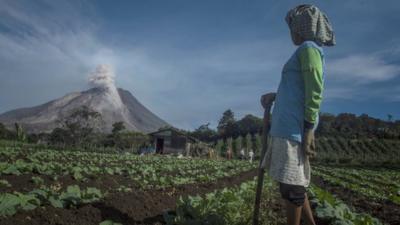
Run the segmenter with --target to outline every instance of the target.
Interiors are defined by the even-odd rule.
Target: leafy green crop
[[[237,225],[250,224],[252,219],[253,208],[255,193],[255,181],[251,181],[240,184],[240,187],[220,190],[208,194],[204,197],[198,196],[191,196],[184,198],[180,198],[177,203],[176,214],[166,213],[164,217],[168,225]],[[272,183],[266,176],[266,180],[263,193],[263,201],[272,201],[275,188]],[[263,214],[260,218],[264,219],[261,224],[269,224],[272,220],[274,224],[278,221],[282,222],[282,218],[280,218],[272,212],[262,211]]]
[[[312,186],[310,190],[311,201],[317,204],[315,211],[317,217],[330,221],[331,224],[340,225],[383,225],[378,219],[374,218],[367,214],[361,213],[361,214],[353,212],[347,205],[332,195],[330,193],[315,186]]]
[[[69,207],[100,200],[104,196],[99,189],[93,188],[89,188],[82,190],[76,185],[71,185],[73,186],[68,186],[66,191],[59,193],[53,191],[49,189],[36,189],[26,194],[23,194],[18,192],[10,193],[6,193],[0,194],[0,216],[7,216],[15,214],[19,210],[30,210],[34,209],[39,206],[44,205],[52,205],[53,207],[64,208],[69,208]]]
[[[33,176],[31,179],[32,182],[37,185],[40,185],[44,183],[44,181],[41,177]]]
[[[35,197],[36,196],[30,195],[26,195],[16,192],[13,194],[8,193],[0,194],[0,216],[7,216],[15,214],[19,209],[26,210],[30,210],[34,209],[38,206],[40,205],[40,200]]]
[[[7,180],[1,179],[0,182],[0,186],[9,187],[11,187],[11,185]]]
[[[118,223],[111,220],[104,220],[106,221],[102,221],[102,222],[98,224],[101,225],[123,225],[120,223]]]

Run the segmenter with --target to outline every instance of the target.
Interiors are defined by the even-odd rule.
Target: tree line
[[[387,120],[380,119],[371,117],[366,114],[362,114],[359,116],[349,113],[343,113],[336,115],[321,112],[319,124],[316,131],[316,136],[319,137],[323,136],[328,137],[332,136],[337,137],[342,137],[355,139],[358,138],[375,138],[396,139],[400,139],[400,120],[393,121],[393,116],[389,114]],[[236,119],[233,111],[228,108],[222,115],[219,121],[217,128],[213,129],[209,127],[209,123],[201,126],[193,131],[191,135],[203,141],[210,142],[215,142],[221,139],[225,140],[231,138],[243,137],[249,134],[253,136],[262,132],[263,122],[262,118],[249,114],[238,120]]]
[[[0,139],[7,139],[16,140],[24,142],[43,143],[63,148],[68,147],[85,148],[110,147],[118,149],[131,149],[133,150],[150,145],[150,137],[146,134],[139,132],[135,132],[126,130],[123,122],[114,123],[112,129],[111,133],[104,133],[99,128],[102,122],[101,114],[86,107],[82,107],[72,112],[64,119],[58,122],[58,127],[49,133],[31,134],[27,134],[20,124],[16,123],[13,129],[9,129],[0,122]],[[247,154],[250,149],[258,153],[260,148],[261,136],[263,124],[262,118],[249,114],[240,119],[236,119],[233,111],[228,108],[222,115],[215,130],[209,127],[209,123],[200,126],[196,129],[192,131],[180,130],[183,132],[194,137],[203,142],[212,143],[219,154],[224,154],[228,148],[232,149],[235,155],[243,148]],[[396,140],[400,139],[400,120],[393,120],[393,116],[389,115],[387,120],[377,119],[364,114],[359,116],[349,113],[343,113],[336,115],[325,113],[320,114],[320,121],[316,133],[317,137],[340,137],[352,139],[378,138],[383,139],[392,139]]]

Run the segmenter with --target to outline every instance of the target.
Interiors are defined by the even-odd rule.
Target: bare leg
[[[297,206],[293,204],[288,201],[286,201],[287,211],[287,224],[290,225],[299,225],[300,223],[301,218],[302,206]]]
[[[303,215],[303,217],[306,223],[306,224],[311,225],[316,225],[315,221],[314,220],[312,212],[308,198],[307,194],[305,194],[305,201],[303,205],[303,211],[302,209]]]

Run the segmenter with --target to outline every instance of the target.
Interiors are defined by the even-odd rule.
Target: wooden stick
[[[258,173],[258,177],[256,189],[256,195],[254,208],[253,219],[253,225],[258,225],[259,223],[259,215],[261,198],[264,180],[265,169],[262,165],[263,160],[267,152],[268,132],[269,134],[270,124],[269,122],[271,105],[270,105],[265,108],[263,122],[262,144],[262,149],[261,156]]]

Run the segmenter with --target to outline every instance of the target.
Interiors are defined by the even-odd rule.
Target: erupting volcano
[[[122,121],[128,130],[147,132],[154,131],[161,127],[169,125],[153,113],[144,106],[128,91],[116,87],[114,79],[115,75],[111,67],[107,65],[100,65],[89,75],[89,84],[92,88],[86,91],[70,93],[60,98],[35,107],[17,109],[6,112],[0,115],[0,121],[6,125],[10,126],[15,123],[19,123],[29,132],[37,133],[42,132],[50,132],[55,128],[59,126],[59,121],[61,121],[72,112],[81,107],[85,106],[92,110],[99,112],[102,118],[101,130],[104,132],[110,132],[112,128],[112,124],[116,122]]]

